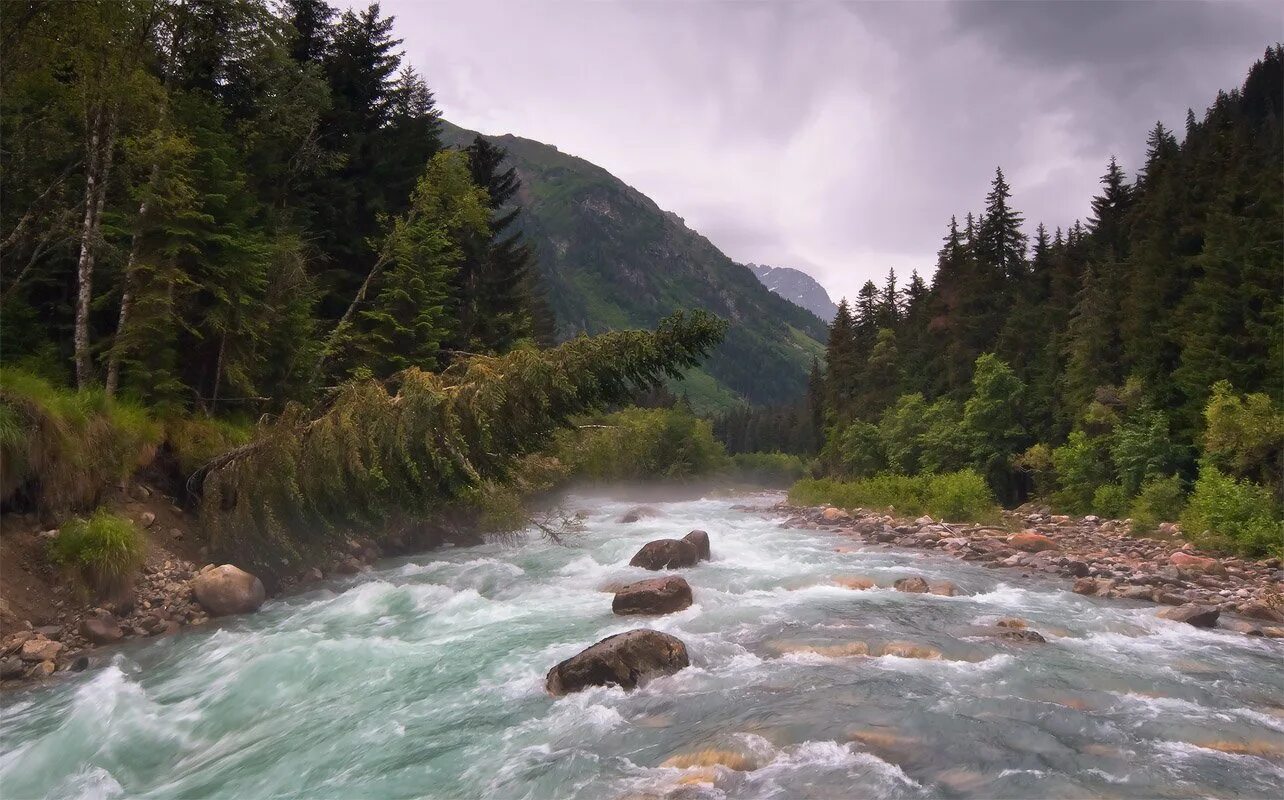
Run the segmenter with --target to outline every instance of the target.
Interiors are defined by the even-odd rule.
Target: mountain
[[[806,273],[796,269],[787,267],[775,267],[750,263],[746,265],[767,288],[795,304],[810,311],[826,323],[833,319],[837,312],[837,307],[825,290],[816,280]]]
[[[747,267],[734,262],[677,216],[597,165],[559,151],[554,146],[511,135],[483,137],[506,151],[521,180],[522,229],[537,254],[561,338],[613,329],[650,327],[673,310],[702,307],[731,321],[726,339],[699,369],[691,371],[676,391],[685,392],[698,410],[746,402],[758,404],[793,402],[804,394],[813,357],[821,355],[827,327],[816,316],[769,291]],[[463,148],[478,134],[444,122],[443,141]]]

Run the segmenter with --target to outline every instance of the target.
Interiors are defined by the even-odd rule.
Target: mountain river
[[[259,613],[120,648],[83,674],[0,697],[0,795],[4,798],[337,798],[583,798],[1121,798],[1284,797],[1284,643],[1157,620],[1154,605],[1076,596],[1063,581],[988,569],[945,557],[859,544],[831,533],[780,528],[781,516],[768,510],[780,495],[760,494],[648,503],[659,514],[628,525],[616,520],[637,502],[617,496],[571,495],[566,507],[587,510],[586,530],[566,546],[531,537],[520,544],[448,549],[384,561],[373,571],[270,601]],[[544,672],[595,641],[636,626],[667,631],[687,643],[693,666],[630,692],[603,687],[556,699],[544,693]],[[665,617],[614,617],[607,585],[655,576],[627,564],[648,539],[681,536],[695,527],[709,532],[714,560],[680,572],[694,588],[695,606]],[[834,579],[862,575],[884,585],[913,574],[954,581],[967,595],[954,597],[841,588]],[[939,649],[941,659],[826,655],[805,649],[865,642],[874,653],[893,640]],[[1002,617],[1020,617],[1049,640],[1035,645],[986,635]],[[663,766],[667,759],[703,751],[726,751],[737,768]]]

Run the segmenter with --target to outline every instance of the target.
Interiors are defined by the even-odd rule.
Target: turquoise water
[[[1284,644],[1156,620],[1152,606],[1078,597],[1065,586],[912,552],[881,549],[835,552],[852,541],[827,533],[780,529],[778,515],[733,509],[735,503],[769,504],[779,497],[761,496],[652,503],[659,515],[628,526],[613,521],[635,503],[603,497],[570,497],[568,508],[588,510],[586,532],[570,547],[540,541],[440,551],[384,562],[374,571],[265,605],[261,613],[115,651],[102,666],[50,686],[3,697],[0,794],[4,798],[538,798],[1165,797],[1282,797],[1284,788]],[[668,631],[687,642],[693,667],[632,692],[599,688],[555,700],[542,691],[546,669],[605,636],[641,625]],[[685,571],[697,604],[679,614],[642,620],[614,618],[602,586],[651,575],[626,565],[641,543],[698,527],[710,532],[714,560]],[[895,639],[939,648],[942,660],[820,656],[781,644],[884,643]],[[886,584],[909,573],[953,580],[971,595],[953,598],[826,586],[834,577],[862,575]],[[669,757],[712,748],[734,751],[754,769],[700,772],[660,766]],[[1048,645],[1021,645],[983,636],[976,626],[1017,615],[1048,635]]]

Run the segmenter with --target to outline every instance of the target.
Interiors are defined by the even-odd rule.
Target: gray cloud
[[[1131,171],[1139,164],[1146,133],[1158,118],[1179,131],[1187,106],[1202,111],[1219,90],[1238,86],[1251,62],[1284,34],[1280,10],[1269,3],[789,3],[425,2],[384,0],[384,12],[396,15],[409,60],[424,74],[449,120],[490,133],[512,133],[547,142],[599,164],[683,217],[735,259],[805,268],[837,295],[851,294],[867,279],[916,268],[926,276],[950,215],[980,208],[995,166],[1003,165],[1026,220],[1064,226],[1083,215],[1111,153]]]

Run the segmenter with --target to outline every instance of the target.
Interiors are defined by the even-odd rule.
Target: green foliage
[[[253,426],[228,419],[220,419],[201,416],[168,418],[164,423],[165,442],[176,459],[181,477],[185,477],[195,472],[198,468],[230,450],[249,443]]]
[[[722,445],[713,437],[711,424],[680,408],[666,409],[630,408],[587,421],[576,429],[560,433],[555,452],[574,475],[600,481],[685,478],[707,475],[725,466],[727,462]]]
[[[830,505],[846,508],[892,509],[901,516],[930,515],[951,521],[991,521],[997,518],[998,508],[984,478],[974,471],[966,470],[946,474],[910,476],[884,474],[853,481],[842,481],[826,478],[800,480],[789,491],[789,502],[801,505]]]
[[[128,587],[144,560],[146,546],[142,535],[132,521],[127,518],[100,509],[87,519],[77,517],[65,523],[51,542],[48,550],[52,561],[73,569],[80,578],[101,597],[106,598]]]
[[[1076,430],[1070,434],[1065,444],[1052,450],[1052,461],[1056,472],[1059,489],[1051,496],[1054,506],[1069,513],[1086,514],[1093,510],[1093,498],[1097,489],[1109,480],[1107,459],[1101,439],[1092,439],[1085,432]]]
[[[769,486],[787,486],[802,478],[808,471],[807,463],[798,455],[774,452],[770,453],[741,453],[731,456],[728,472],[734,478],[758,485]]]
[[[1154,530],[1162,522],[1175,522],[1180,518],[1185,503],[1184,488],[1180,476],[1173,475],[1165,477],[1155,477],[1148,480],[1142,485],[1139,494],[1133,499],[1129,515],[1133,521],[1133,530],[1137,533],[1147,533]]]
[[[1281,479],[1281,460],[1284,456],[1284,414],[1263,392],[1243,396],[1235,394],[1228,381],[1220,381],[1212,387],[1212,395],[1204,411],[1206,427],[1203,437],[1204,458],[1219,470],[1237,477],[1251,479],[1268,486],[1279,486]]]
[[[840,474],[850,476],[863,476],[872,475],[884,469],[886,462],[877,426],[865,421],[855,421],[844,428],[840,436],[836,438],[838,445],[837,456]]]
[[[1238,480],[1207,464],[1202,467],[1181,519],[1184,534],[1192,541],[1208,546],[1234,551],[1246,556],[1284,555],[1284,524],[1279,506],[1268,489],[1246,480]]]
[[[902,474],[914,474],[922,469],[924,440],[931,423],[928,405],[920,392],[901,396],[896,403],[885,411],[879,423],[879,436],[886,458],[888,470]]]
[[[1028,448],[1021,454],[1014,459],[1014,465],[1028,475],[1033,487],[1032,492],[1034,496],[1042,498],[1048,496],[1055,484],[1056,476],[1053,460],[1052,449],[1042,443],[1036,443]]]
[[[102,390],[75,391],[56,387],[44,378],[14,368],[0,368],[0,491],[6,503],[17,496],[53,515],[92,507],[104,489],[128,478],[136,469],[150,462],[162,438],[162,429],[139,404],[108,398]]]
[[[1093,494],[1091,505],[1092,512],[1103,517],[1115,519],[1121,518],[1128,512],[1130,495],[1125,487],[1115,484],[1106,484],[1098,487]]]
[[[1169,435],[1169,424],[1166,415],[1157,411],[1146,411],[1133,415],[1117,428],[1111,438],[1109,446],[1110,457],[1117,477],[1126,493],[1130,496],[1138,492],[1143,482],[1150,478],[1171,473],[1178,464],[1179,454]]]
[[[319,554],[326,545],[353,528],[381,531],[397,520],[423,519],[435,510],[476,493],[486,480],[503,480],[512,474],[519,458],[549,443],[555,431],[576,416],[628,398],[638,389],[652,388],[692,366],[720,339],[726,324],[702,312],[668,318],[655,332],[623,331],[576,339],[545,352],[523,347],[499,357],[472,356],[439,375],[412,368],[399,372],[388,384],[372,379],[355,379],[341,385],[318,416],[309,415],[301,406],[290,406],[281,416],[260,425],[252,442],[215,460],[202,472],[202,516],[213,550],[270,577]],[[680,452],[683,435],[697,429],[694,419],[689,427],[661,431],[661,451]]]

